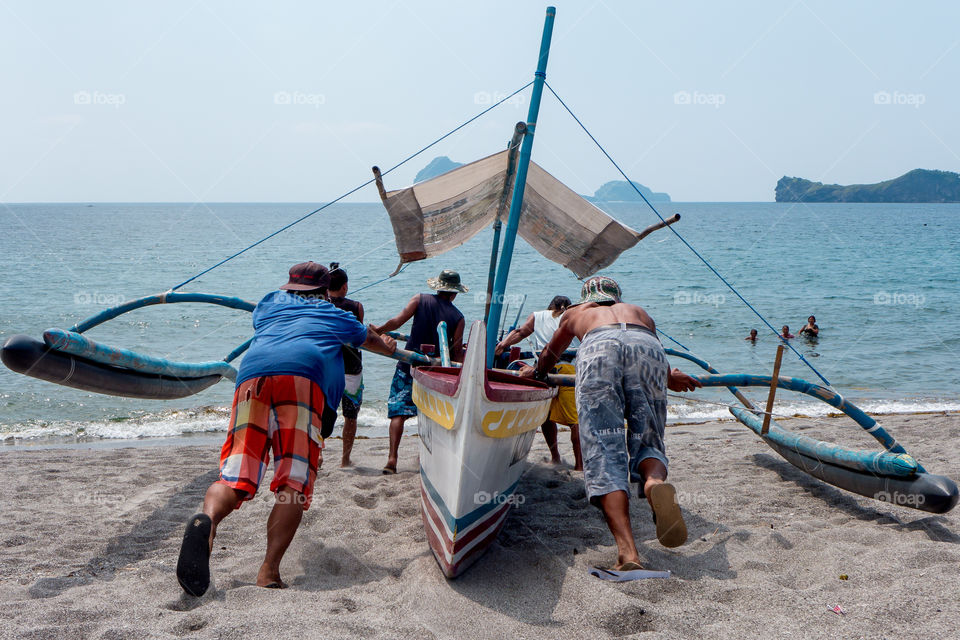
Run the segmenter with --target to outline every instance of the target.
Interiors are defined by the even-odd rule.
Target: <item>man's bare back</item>
[[[643,325],[652,331],[656,330],[655,323],[642,307],[626,303],[618,303],[610,305],[600,305],[594,302],[589,302],[569,308],[562,318],[559,330],[563,330],[565,323],[569,333],[581,340],[585,334],[597,327],[608,324],[623,323]]]
[[[618,303],[601,305],[594,302],[587,302],[570,307],[562,316],[559,327],[541,355],[536,368],[536,372],[542,375],[550,371],[575,337],[582,341],[585,335],[595,328],[610,324],[622,323],[643,325],[654,333],[656,329],[654,321],[642,307],[627,303]],[[674,368],[669,370],[667,384],[672,391],[689,391],[701,386],[700,382]],[[524,367],[521,371],[522,376],[529,377],[535,374],[534,367]]]

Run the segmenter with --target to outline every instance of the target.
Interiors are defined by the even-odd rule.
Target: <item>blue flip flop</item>
[[[606,581],[621,582],[652,578],[668,578],[672,576],[670,571],[647,570],[637,563],[628,562],[623,564],[619,570],[591,567],[589,571],[590,575]]]

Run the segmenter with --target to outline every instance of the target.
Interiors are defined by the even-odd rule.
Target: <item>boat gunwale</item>
[[[527,402],[553,399],[554,389],[544,383],[485,368],[483,379],[484,395],[489,402]],[[462,369],[458,367],[447,367],[426,366],[413,368],[413,375],[416,382],[429,389],[450,397],[455,397],[460,387]]]

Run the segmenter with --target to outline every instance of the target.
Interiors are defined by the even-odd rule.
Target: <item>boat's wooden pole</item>
[[[532,89],[526,125],[527,130],[521,145],[508,220],[504,236],[500,261],[497,269],[492,299],[487,318],[487,342],[486,361],[488,367],[493,365],[495,347],[497,343],[502,305],[516,237],[537,120],[546,74],[546,70],[556,9],[552,7],[547,7],[537,67]]]
[[[681,217],[680,214],[674,214],[673,216],[662,221],[651,225],[646,228],[638,234],[638,241],[642,240],[647,236],[653,232],[673,224],[679,221]]]
[[[502,220],[512,187],[513,179],[515,175],[517,155],[523,136],[526,131],[526,125],[522,122],[518,122],[515,127],[514,134],[508,146],[508,160],[503,189],[495,220],[493,226],[494,233],[492,245],[484,312],[484,318],[488,318],[490,306],[492,301],[497,261],[500,243]]]
[[[784,345],[780,344],[777,349],[772,377],[761,430],[761,435],[766,435],[769,430],[774,402],[782,359],[783,354],[785,349]]]

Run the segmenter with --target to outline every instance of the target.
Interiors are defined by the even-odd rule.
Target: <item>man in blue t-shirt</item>
[[[313,487],[322,458],[323,439],[330,434],[344,387],[343,345],[359,347],[387,355],[394,354],[397,342],[363,326],[353,314],[340,310],[326,300],[329,271],[319,263],[305,262],[290,268],[288,283],[261,299],[253,313],[254,338],[238,372],[229,431],[221,452],[220,477],[206,492],[202,512],[189,518],[177,566],[177,577],[185,592],[198,597],[209,588],[209,556],[218,523],[255,494],[267,468],[268,454],[273,450],[274,476],[270,487],[277,499],[268,521],[267,552],[256,579],[258,587],[285,588],[279,572],[280,562],[311,502]]]

